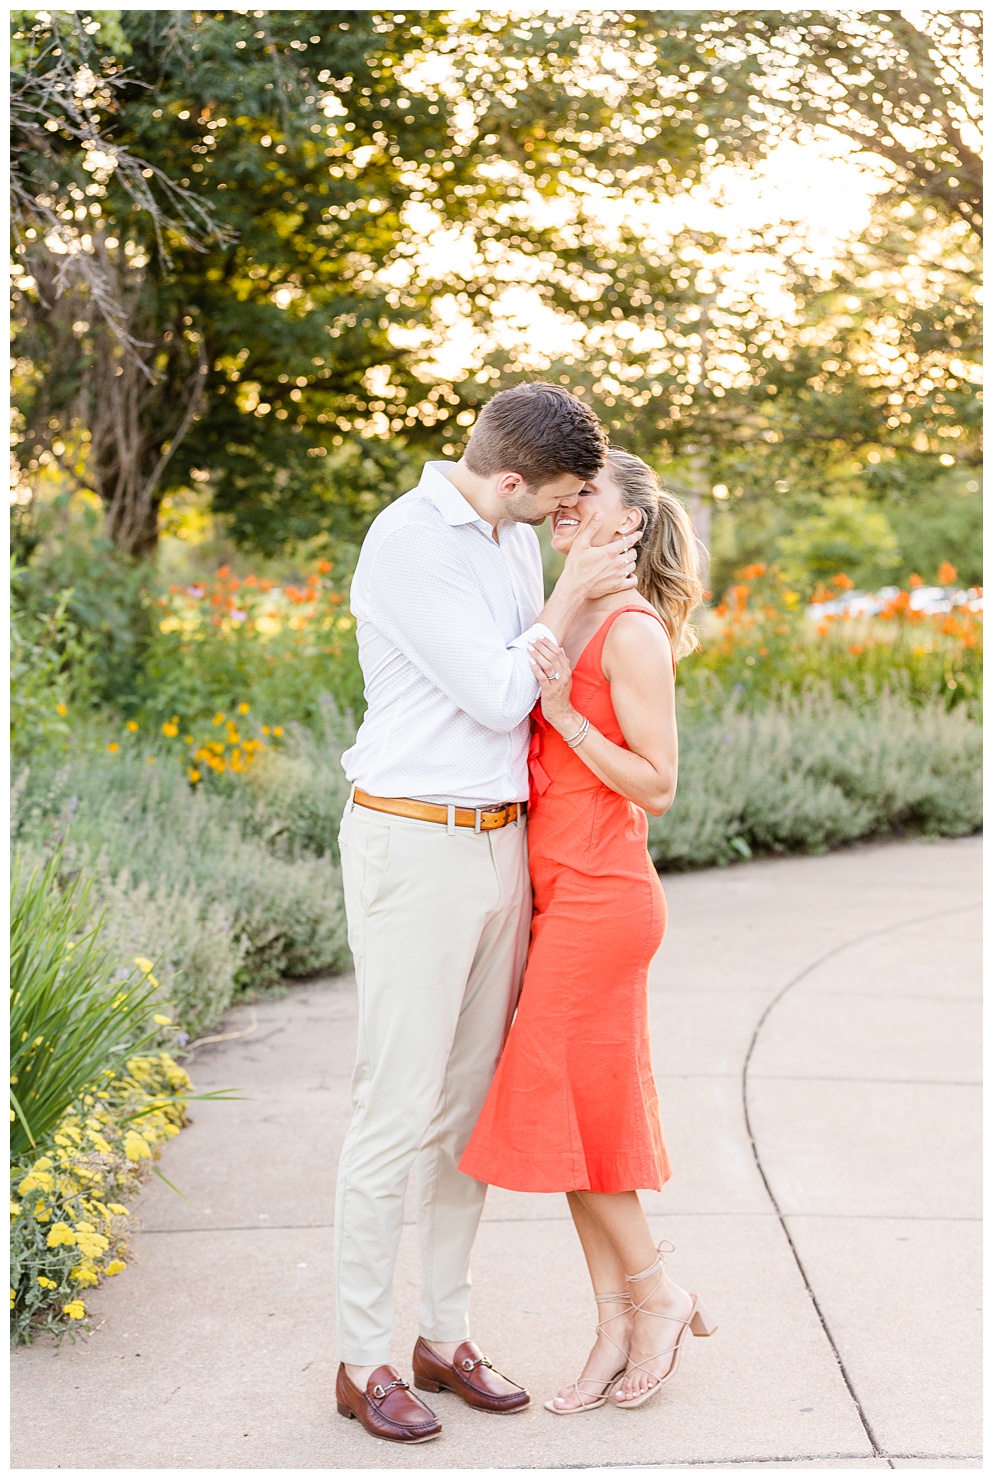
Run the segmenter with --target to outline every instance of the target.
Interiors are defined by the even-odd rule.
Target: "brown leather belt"
[[[377,798],[355,787],[352,797],[354,804],[378,811],[445,825],[449,819],[449,807],[421,802],[406,798]],[[526,804],[514,802],[481,809],[454,808],[454,822],[456,826],[473,828],[478,831],[494,830],[516,821],[526,812]]]

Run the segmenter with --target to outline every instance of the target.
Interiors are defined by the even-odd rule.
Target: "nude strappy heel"
[[[606,1327],[614,1320],[628,1314],[633,1307],[629,1292],[596,1295],[597,1304],[621,1303],[622,1308],[597,1323],[596,1330],[597,1336],[604,1334],[624,1357],[623,1363],[613,1375],[606,1380],[579,1377],[573,1384],[579,1405],[567,1408],[556,1406],[554,1398],[544,1404],[545,1408],[556,1415],[572,1415],[603,1406],[614,1387],[628,1369],[628,1352]],[[583,1383],[596,1385],[600,1389],[599,1394],[588,1400],[580,1388]]]
[[[615,1406],[626,1410],[637,1408],[654,1395],[675,1375],[687,1332],[700,1337],[710,1336],[717,1328],[695,1294],[690,1295],[693,1302],[689,1314],[683,1319],[666,1315],[646,1308],[647,1303],[662,1284],[664,1259],[662,1251],[664,1245],[660,1243],[657,1258],[650,1267],[638,1274],[628,1277],[629,1283],[637,1283],[657,1273],[658,1277],[651,1290],[640,1303],[632,1301],[630,1309],[633,1314],[646,1314],[658,1319],[667,1320],[678,1326],[674,1345],[640,1362],[629,1363],[624,1374],[637,1369],[645,1370],[668,1355],[672,1357],[669,1367],[661,1377],[649,1372],[655,1383],[645,1391],[626,1400],[620,1394],[614,1397]],[[673,1251],[671,1243],[665,1251]]]

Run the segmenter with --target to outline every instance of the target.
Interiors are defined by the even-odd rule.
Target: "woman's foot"
[[[551,1406],[562,1412],[576,1411],[601,1402],[609,1385],[624,1364],[624,1355],[628,1350],[631,1336],[632,1316],[626,1311],[609,1321],[609,1334],[602,1330],[598,1335],[579,1378],[563,1387],[552,1400]]]
[[[694,1308],[694,1299],[689,1293],[671,1281],[660,1268],[659,1282],[650,1295],[637,1298],[641,1308],[633,1310],[628,1370],[614,1393],[614,1400],[619,1405],[641,1398],[670,1373],[675,1359],[675,1347]]]

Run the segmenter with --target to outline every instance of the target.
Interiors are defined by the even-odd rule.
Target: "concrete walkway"
[[[676,1380],[639,1412],[597,1411],[564,1421],[542,1410],[540,1402],[580,1367],[595,1316],[564,1198],[491,1192],[475,1258],[474,1333],[493,1360],[531,1388],[534,1407],[512,1418],[472,1414],[448,1394],[434,1400],[446,1430],[438,1442],[408,1450],[376,1442],[335,1414],[331,1242],[334,1163],[346,1122],[356,1003],[348,979],[297,986],[286,998],[232,1011],[225,1028],[250,1034],[200,1051],[191,1071],[199,1087],[240,1087],[247,1103],[193,1105],[194,1124],[168,1148],[162,1167],[187,1200],[154,1181],[141,1200],[135,1265],[92,1295],[100,1328],[74,1345],[42,1341],[13,1357],[13,1466],[20,1468],[470,1469],[641,1466],[979,1468],[979,841],[878,846],[819,858],[763,862],[667,879],[671,930],[653,969],[652,1016],[656,1070],[675,1176],[663,1193],[648,1197],[654,1228],[677,1244],[673,1274],[703,1296],[721,1327],[713,1339],[692,1341]],[[397,1364],[406,1369],[415,1332],[417,1265],[413,1227],[407,1227],[398,1272]]]

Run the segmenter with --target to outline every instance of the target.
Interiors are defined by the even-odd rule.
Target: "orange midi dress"
[[[534,900],[530,949],[519,1005],[490,1090],[459,1167],[478,1181],[528,1193],[585,1190],[604,1193],[661,1188],[670,1175],[651,1066],[647,985],[648,967],[663,938],[667,913],[662,886],[647,851],[647,819],[644,811],[602,783],[544,719],[539,704],[534,711],[530,759],[529,854]],[[610,625],[622,611],[648,611],[631,605],[610,613],[574,666],[572,698],[575,708],[612,742],[625,746],[600,661]]]

